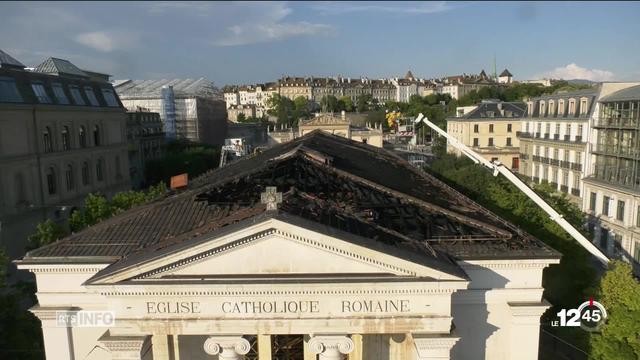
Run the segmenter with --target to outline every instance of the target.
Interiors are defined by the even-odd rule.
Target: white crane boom
[[[455,147],[476,163],[480,163],[493,171],[493,175],[497,177],[498,173],[503,175],[531,199],[550,216],[551,219],[557,223],[577,241],[582,246],[599,260],[606,265],[610,260],[597,247],[586,238],[561,215],[525,183],[502,164],[498,161],[491,162],[484,158],[468,147],[431,122],[420,113],[416,119],[415,123],[422,121],[439,134],[445,137],[450,144]]]

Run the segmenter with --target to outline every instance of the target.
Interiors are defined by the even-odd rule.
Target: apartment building
[[[520,130],[521,120],[526,115],[526,104],[521,102],[504,102],[493,100],[485,100],[466,113],[462,112],[460,116],[447,118],[447,133],[465,145],[471,148],[489,161],[499,161],[514,171],[519,171],[520,166],[519,153],[519,142],[516,134]],[[448,143],[447,152],[461,156],[460,150]]]
[[[99,192],[108,195],[130,188],[129,167],[125,132],[127,116],[124,108],[108,79],[109,75],[82,70],[66,59],[50,58],[31,70],[10,55],[0,50],[0,199],[1,245],[7,248],[11,257],[19,256],[24,249],[27,236],[34,232],[36,224],[48,218],[61,219],[69,215],[74,206],[79,206],[88,193]]]
[[[569,92],[562,92],[531,99],[527,103],[527,115],[522,119],[521,132],[517,134],[520,142],[521,173],[537,183],[547,182],[558,191],[568,194],[571,200],[579,204],[583,195],[583,181],[586,155],[588,150],[588,138],[589,120],[595,108],[595,102],[599,92],[598,88]]]
[[[610,256],[634,259],[636,263],[640,263],[640,83],[630,84],[613,83],[603,85],[603,92],[597,104],[597,108],[591,121],[591,136],[589,158],[589,168],[584,181],[583,211],[589,214],[589,228],[594,235],[594,242]]]

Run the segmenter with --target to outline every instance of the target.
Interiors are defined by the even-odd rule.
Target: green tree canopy
[[[348,112],[352,112],[354,109],[354,105],[352,99],[348,96],[344,96],[339,99],[339,110],[343,110]]]
[[[600,301],[607,311],[608,317],[606,324],[601,328],[601,332],[593,334],[591,338],[592,356],[599,360],[631,360],[640,359],[640,283],[634,278],[631,265],[620,261],[612,261],[609,269],[602,278],[600,284]]]
[[[336,112],[340,111],[339,102],[337,98],[335,96],[331,95],[326,95],[321,98],[320,106],[321,104],[322,111],[327,112]]]
[[[241,113],[237,115],[237,122],[240,122],[241,123],[246,121],[246,115],[243,113]]]
[[[294,103],[289,98],[282,96],[278,94],[273,94],[267,99],[268,113],[273,116],[277,117],[277,123],[286,125],[291,126],[294,122],[293,114],[295,107]]]

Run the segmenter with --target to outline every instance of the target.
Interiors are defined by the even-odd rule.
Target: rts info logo
[[[551,326],[568,327],[580,327],[585,330],[591,332],[597,332],[604,323],[607,317],[607,313],[603,305],[591,298],[590,300],[583,303],[576,309],[563,309],[559,312],[557,314],[560,320],[552,321]]]

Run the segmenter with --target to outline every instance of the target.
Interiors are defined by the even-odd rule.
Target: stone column
[[[315,354],[319,354],[319,360],[340,360],[344,359],[344,355],[348,354],[354,350],[355,346],[354,342],[350,338],[345,335],[320,335],[316,336],[312,336],[308,343],[310,351]]]
[[[248,353],[251,347],[249,342],[241,336],[211,336],[204,342],[204,349],[207,354],[212,355],[218,355],[219,360],[238,360],[242,359],[242,356]]]
[[[271,359],[272,357],[272,350],[271,335],[267,334],[258,334],[257,336],[258,348],[258,357],[261,359]]]
[[[541,303],[508,303],[511,313],[510,346],[510,354],[509,359],[528,360],[534,360],[538,359],[539,340],[540,328],[540,319],[543,313],[550,307],[549,303],[543,300]]]
[[[59,311],[77,311],[77,308],[49,308],[41,307],[36,305],[29,310],[41,321],[46,359],[56,359],[75,360],[72,328],[58,323],[58,319],[56,313]]]
[[[143,356],[149,349],[151,345],[150,336],[111,336],[108,330],[98,341],[107,349],[110,351],[113,360],[141,360]]]
[[[170,360],[170,353],[168,335],[164,333],[154,333],[151,338],[153,359],[164,360]]]
[[[450,360],[450,356],[451,350],[460,338],[447,335],[425,335],[413,334],[413,339],[417,352],[417,360]]]

